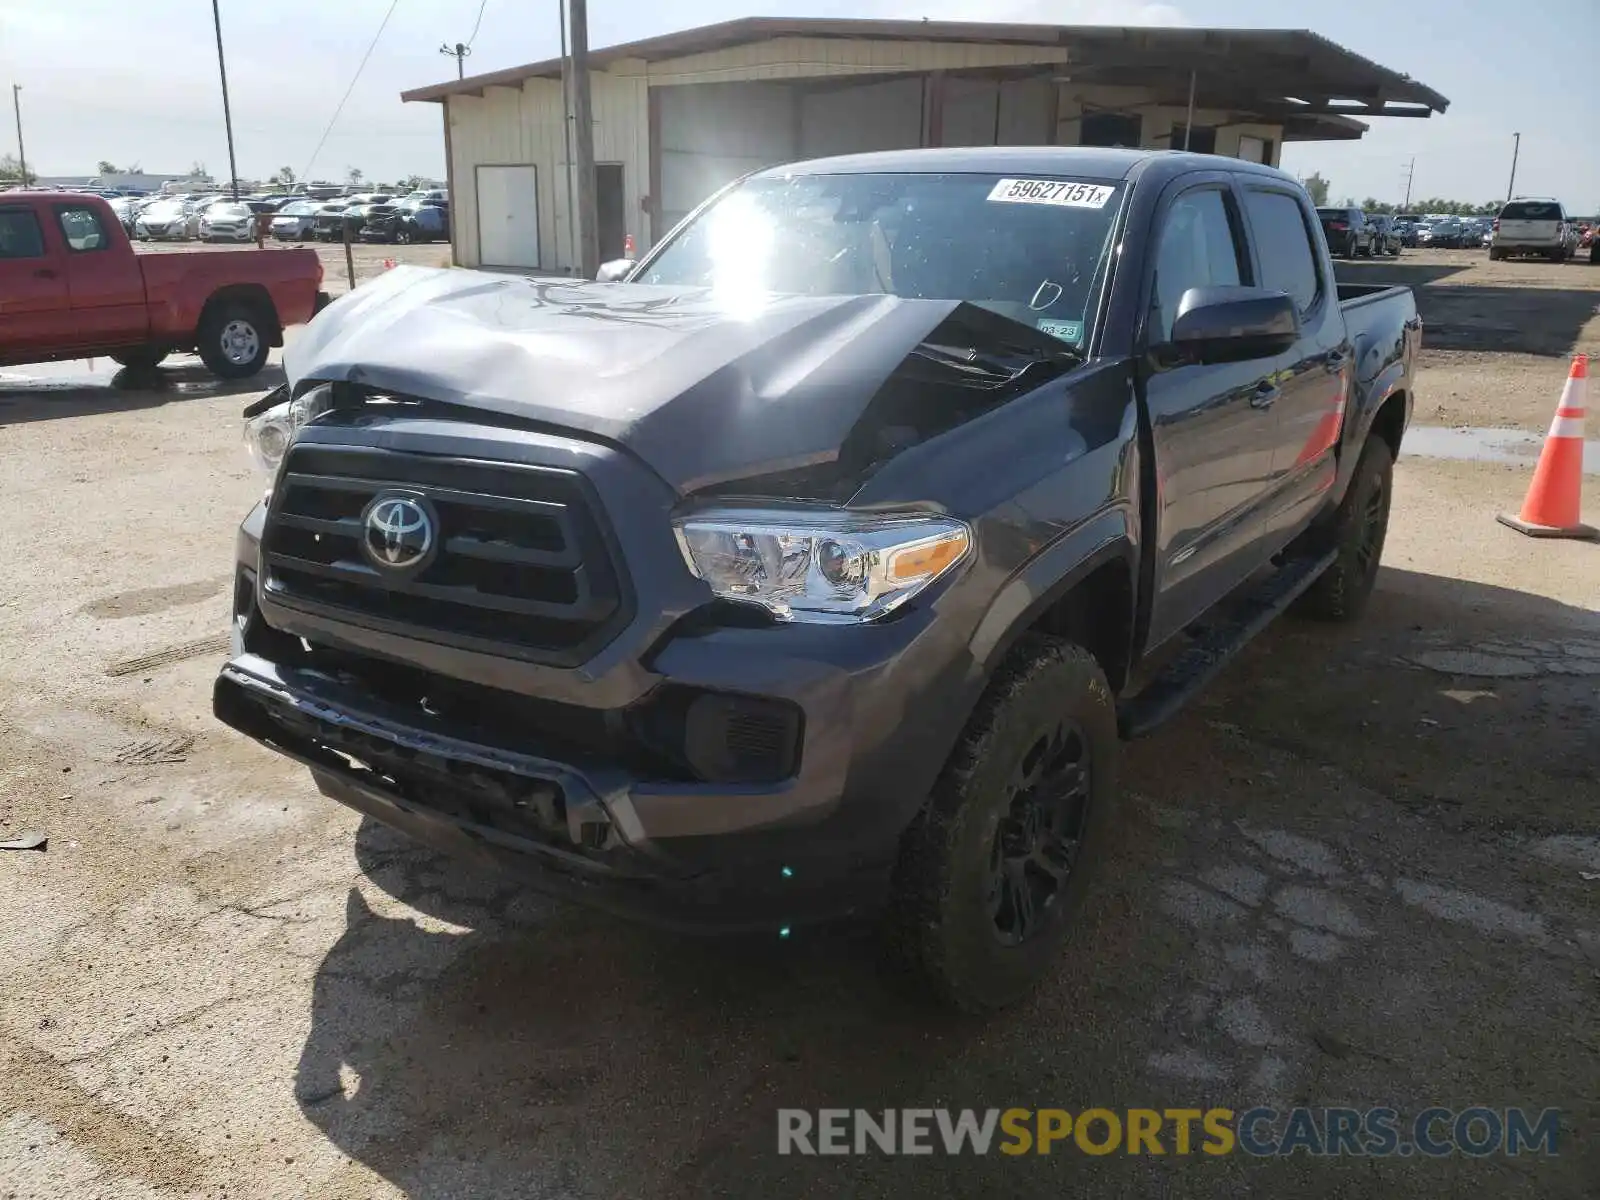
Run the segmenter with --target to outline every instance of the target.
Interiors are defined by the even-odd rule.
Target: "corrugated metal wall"
[[[755,88],[724,91],[703,85],[1066,63],[1066,48],[834,39],[780,38],[661,62],[623,61],[592,77],[596,161],[622,164],[627,228],[641,253],[650,243],[650,227],[641,203],[650,191],[649,92],[661,91],[663,228],[721,182],[755,166],[799,156],[922,144],[922,86],[919,80],[886,81],[833,93],[771,88],[757,101]],[[519,88],[490,87],[482,97],[456,96],[447,101],[454,195],[452,209],[456,261],[469,267],[480,262],[475,168],[479,164],[533,164],[538,172],[541,269],[555,272],[573,269],[560,81],[534,78]],[[951,79],[947,93],[945,144],[992,144],[997,103],[1003,143],[1078,144],[1079,115],[1098,108],[1140,112],[1145,146],[1165,146],[1184,109],[1152,104],[1148,93],[1134,89],[1055,86],[1043,79],[1005,82]],[[1195,124],[1217,126],[1217,152],[1235,154],[1243,133],[1271,140],[1276,163],[1283,133],[1278,126],[1227,124],[1230,114],[1205,109],[1202,96]],[[786,112],[796,113],[785,135],[781,130]]]
[[[560,272],[573,266],[561,89],[559,80],[526,80],[521,89],[489,87],[483,97],[457,96],[447,100],[453,177],[452,218],[456,262],[466,267],[480,264],[475,166],[483,164],[533,164],[538,170],[541,271]],[[596,73],[591,84],[596,162],[622,164],[627,228],[643,243],[647,231],[640,204],[649,187],[648,128],[646,86],[641,76]]]
[[[749,171],[801,157],[797,142],[798,121],[796,88],[782,83],[693,84],[660,88],[660,179],[663,228],[669,228],[723,185]]]

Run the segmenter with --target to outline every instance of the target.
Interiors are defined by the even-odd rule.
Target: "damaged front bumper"
[[[321,792],[436,849],[520,875],[544,891],[658,925],[699,933],[770,930],[873,912],[883,901],[888,876],[883,864],[824,863],[797,847],[796,867],[777,863],[765,854],[747,855],[745,840],[735,835],[661,841],[653,836],[631,792],[638,781],[621,768],[600,763],[572,764],[464,739],[411,710],[401,713],[318,672],[283,667],[246,652],[227,662],[214,684],[213,711],[226,724],[309,767]],[[707,857],[707,841],[722,842],[722,850]],[[768,816],[781,821],[782,799]]]

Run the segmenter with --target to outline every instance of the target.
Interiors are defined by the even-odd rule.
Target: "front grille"
[[[269,505],[262,543],[265,594],[273,601],[375,629],[468,648],[559,665],[577,665],[613,637],[626,617],[623,580],[609,548],[598,505],[582,475],[566,469],[409,454],[361,448],[301,444],[292,448]],[[418,571],[380,568],[365,552],[363,514],[374,499],[386,493],[422,498],[436,517],[436,554]]]

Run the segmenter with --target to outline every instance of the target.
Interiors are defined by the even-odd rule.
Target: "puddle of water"
[[[1545,440],[1544,436],[1513,429],[1412,426],[1406,431],[1402,443],[1402,456],[1531,465],[1537,462]],[[1583,464],[1584,474],[1600,475],[1600,440],[1591,439],[1585,442]]]

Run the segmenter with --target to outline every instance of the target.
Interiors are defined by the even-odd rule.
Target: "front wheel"
[[[393,235],[393,240],[396,245],[410,245],[413,239],[410,231],[404,228],[398,228]]]
[[[252,306],[236,303],[222,303],[210,307],[202,318],[197,334],[197,350],[202,360],[212,373],[223,379],[242,379],[258,373],[265,364],[270,350],[267,328],[259,313]]]
[[[1330,621],[1352,621],[1362,614],[1375,584],[1385,540],[1392,495],[1393,459],[1389,446],[1379,437],[1371,436],[1363,448],[1343,501],[1323,535],[1323,545],[1336,551],[1335,560],[1296,603],[1296,612],[1314,619]]]
[[[1114,699],[1100,666],[1084,648],[1060,640],[1031,635],[1022,640],[990,683],[922,811],[903,838],[886,925],[890,952],[944,1002],[971,1013],[999,1009],[1020,999],[1055,968],[1072,919],[1082,905],[1092,865],[1112,820],[1119,746]]]

